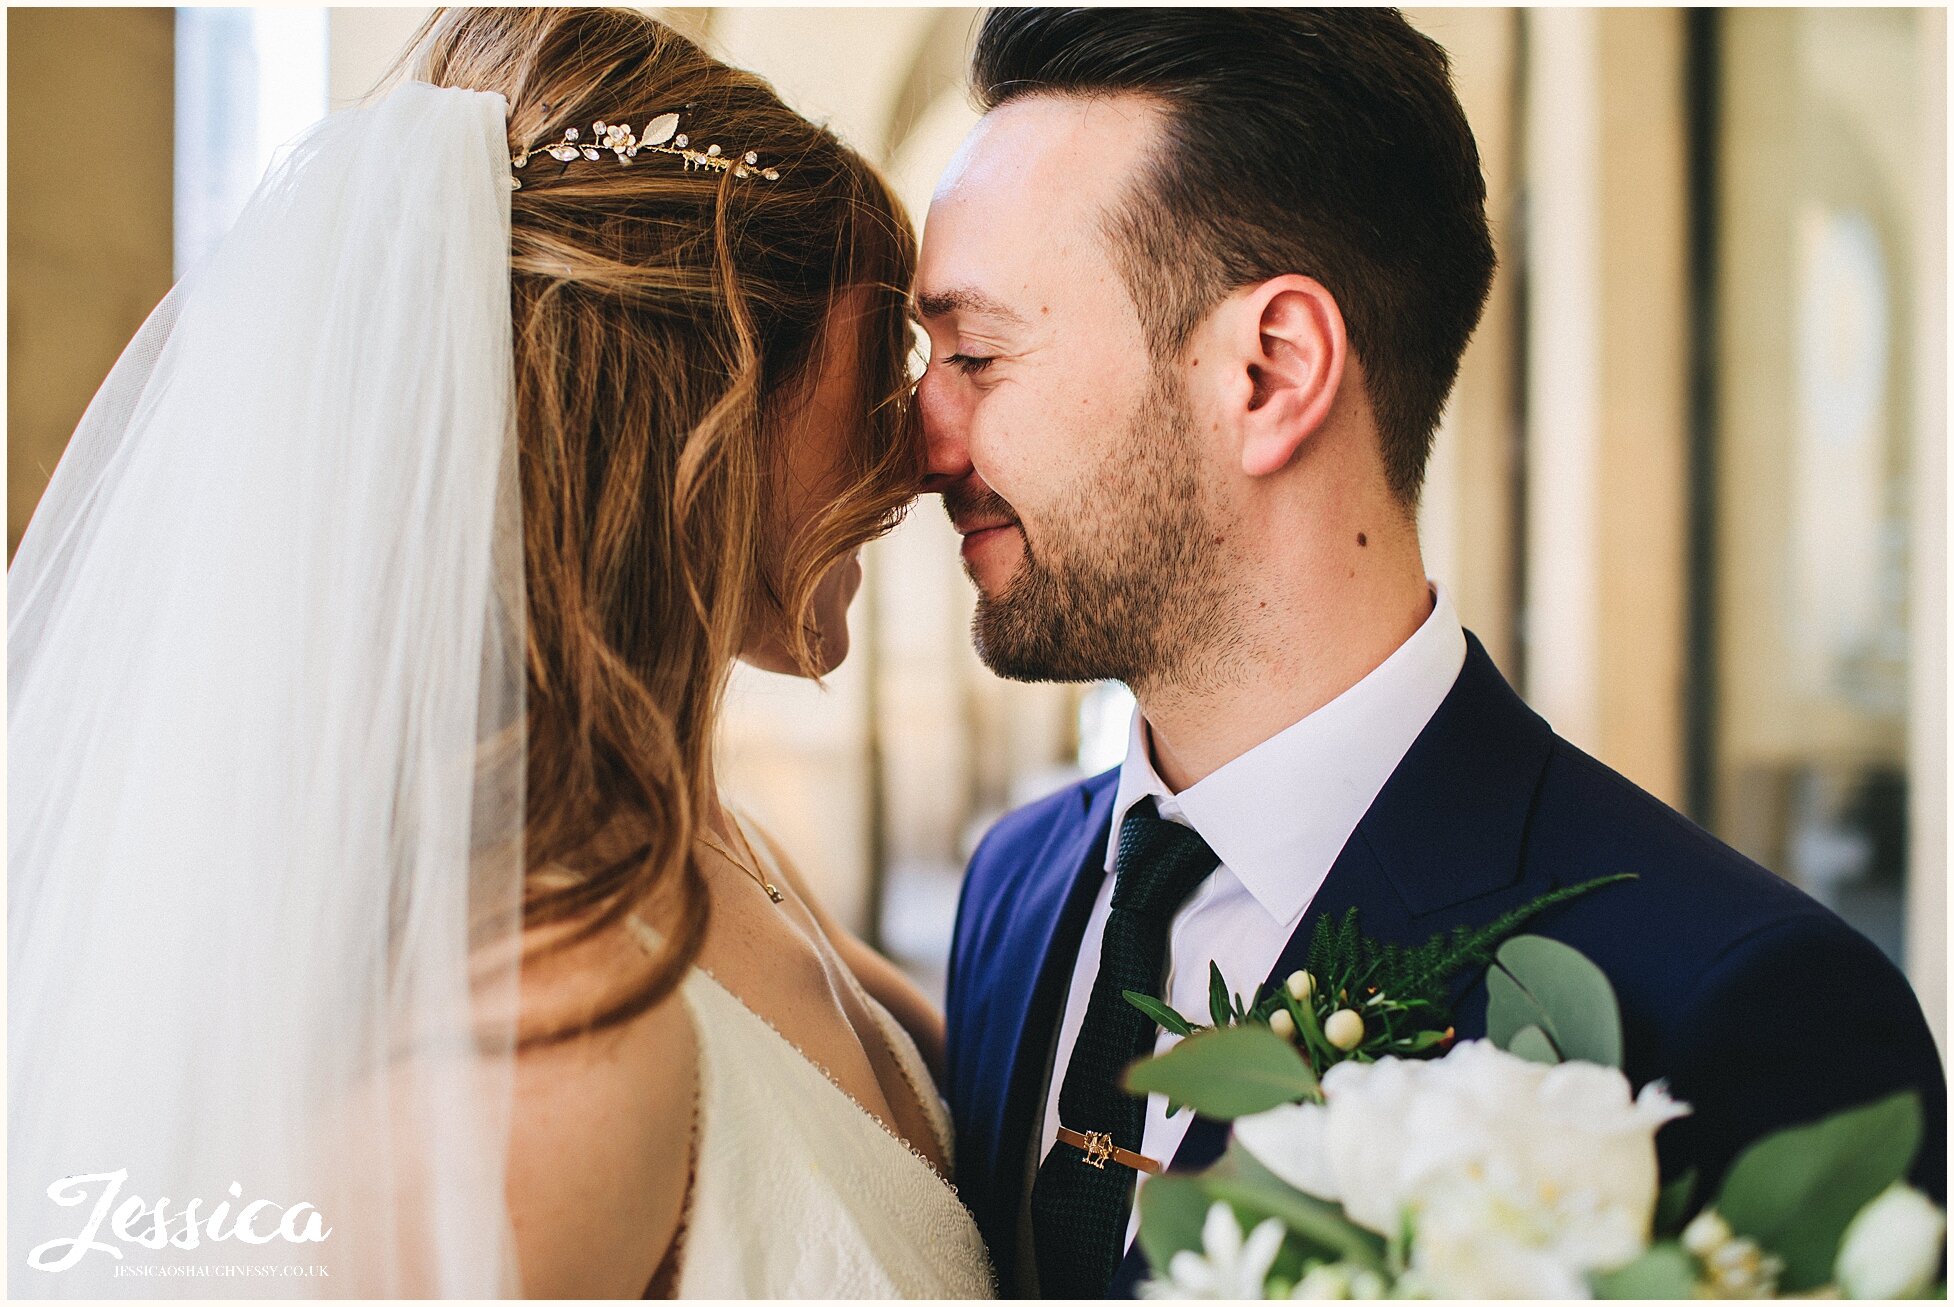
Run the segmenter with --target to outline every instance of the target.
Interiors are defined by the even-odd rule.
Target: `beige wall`
[[[1925,130],[1915,150],[1917,225],[1926,236],[1917,258],[1920,293],[1914,315],[1921,359],[1937,361],[1915,373],[1913,516],[1913,559],[1908,776],[1916,797],[1910,830],[1906,947],[1910,974],[1943,1051],[1947,1048],[1947,873],[1949,862],[1947,735],[1948,691],[1948,412],[1945,363],[1947,356],[1947,13],[1926,8],[1915,13],[1924,58],[1916,84]]]
[[[1420,535],[1427,574],[1446,584],[1463,623],[1482,641],[1491,657],[1510,677],[1516,673],[1516,588],[1514,580],[1516,461],[1522,449],[1514,356],[1518,344],[1517,133],[1514,90],[1521,16],[1516,10],[1471,8],[1435,9],[1406,9],[1406,18],[1448,50],[1456,88],[1474,132],[1487,185],[1487,211],[1499,264],[1480,325],[1469,344],[1435,442],[1420,509]]]
[[[1530,10],[1526,170],[1529,180],[1527,601],[1525,693],[1562,734],[1674,806],[1682,803],[1687,410],[1685,146],[1682,117],[1682,15],[1669,9]]]
[[[1748,10],[1726,16],[1728,108],[1720,162],[1725,220],[1717,257],[1725,326],[1719,332],[1718,624],[1720,835],[1783,871],[1799,860],[1792,833],[1843,789],[1872,773],[1904,774],[1908,791],[1905,963],[1938,1037],[1946,1039],[1946,652],[1945,15],[1925,10]],[[1877,546],[1905,517],[1907,592],[1891,593],[1895,561]],[[1869,262],[1839,261],[1837,236],[1862,222],[1868,245],[1848,244]]]
[[[1598,741],[1610,765],[1675,807],[1684,804],[1684,662],[1686,654],[1689,300],[1688,295],[1684,15],[1676,9],[1641,8],[1600,10],[1601,111],[1600,236],[1602,246],[1600,434],[1594,529],[1598,538],[1595,663]]]
[[[172,219],[174,10],[163,8],[15,9],[8,10],[8,550],[12,553],[83,410],[122,349],[172,283]],[[113,146],[48,148],[48,139],[74,139],[76,106],[85,106],[79,117],[114,134]],[[60,174],[60,185],[41,184],[51,172]]]
[[[328,96],[331,109],[346,108],[373,90],[430,10],[426,7],[335,7],[328,11]]]

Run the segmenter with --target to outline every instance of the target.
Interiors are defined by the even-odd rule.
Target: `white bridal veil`
[[[508,149],[501,96],[410,83],[309,130],[259,188],[223,246],[154,310],[88,408],[21,544],[9,580],[9,1286],[15,1296],[500,1296],[515,1290],[502,1184],[511,1080],[523,793],[523,591],[513,426]]]

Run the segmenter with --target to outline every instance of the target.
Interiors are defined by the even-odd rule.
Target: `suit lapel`
[[[1460,921],[1486,921],[1513,904],[1511,891],[1521,880],[1527,817],[1553,741],[1550,729],[1509,687],[1476,637],[1467,632],[1467,656],[1457,680],[1356,828],[1263,984],[1271,987],[1305,965],[1317,921],[1338,921],[1353,906],[1365,936],[1412,945]],[[1228,1139],[1229,1124],[1197,1116],[1169,1165],[1173,1171],[1199,1172],[1220,1158]],[[1115,1277],[1108,1296],[1132,1297],[1148,1266],[1136,1240]]]

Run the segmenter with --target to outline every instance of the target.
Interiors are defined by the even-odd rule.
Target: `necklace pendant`
[[[778,904],[784,902],[784,895],[771,881],[762,881],[763,887],[773,903]]]

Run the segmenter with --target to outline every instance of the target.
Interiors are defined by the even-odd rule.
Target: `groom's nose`
[[[926,474],[923,489],[925,493],[941,493],[973,472],[968,450],[967,425],[947,382],[951,380],[932,366],[918,383],[917,399],[926,451]]]

